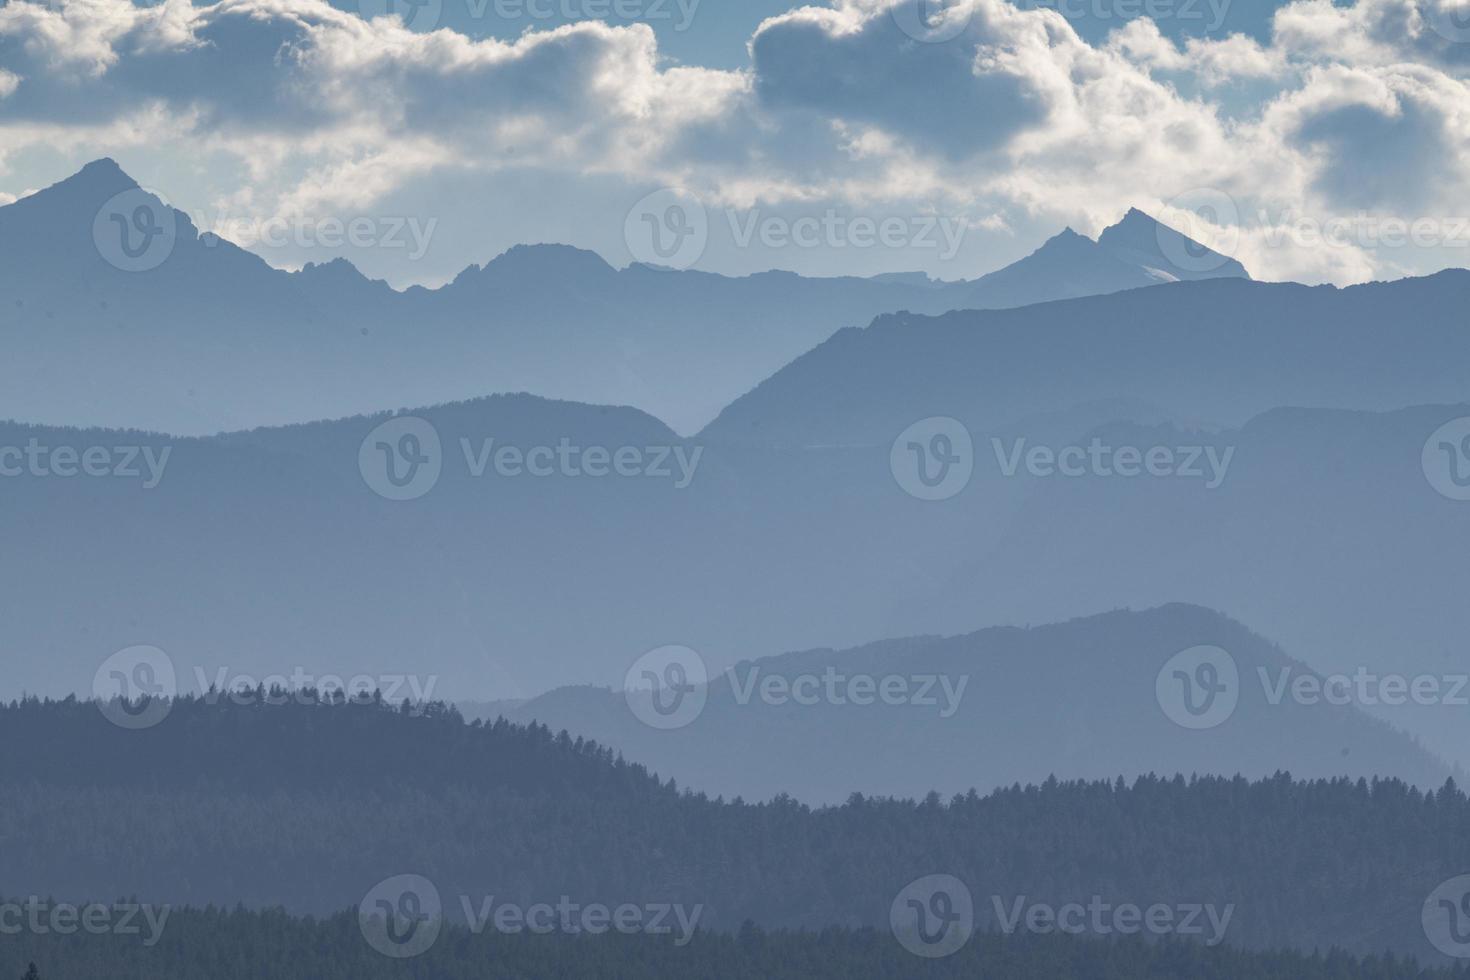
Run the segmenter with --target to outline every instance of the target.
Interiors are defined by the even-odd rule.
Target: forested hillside
[[[294,919],[277,912],[211,911],[175,912],[173,930],[152,950],[119,938],[26,938],[0,949],[0,977],[18,980],[29,961],[37,963],[39,980],[262,980],[429,980],[519,980],[549,978],[572,980],[887,980],[891,978],[1033,980],[1296,980],[1439,980],[1470,975],[1467,970],[1427,970],[1406,959],[1372,956],[1359,960],[1340,953],[1247,952],[1172,941],[1094,940],[1055,935],[1017,938],[977,936],[955,955],[942,959],[920,959],[906,952],[890,935],[878,931],[830,929],[814,934],[768,933],[748,927],[733,935],[702,934],[682,949],[655,938],[612,935],[575,941],[555,936],[474,935],[458,927],[444,932],[432,950],[415,960],[397,961],[379,955],[364,943],[353,914],[340,914],[323,921]]]
[[[748,919],[765,928],[885,927],[893,897],[920,875],[952,874],[973,890],[978,928],[995,928],[995,908],[1015,902],[1207,903],[1233,907],[1227,945],[1436,955],[1424,937],[1420,909],[1436,886],[1470,868],[1470,801],[1452,784],[1426,795],[1396,780],[1297,782],[1284,774],[1272,779],[1144,777],[1131,782],[1056,782],[941,800],[904,801],[855,797],[843,806],[814,809],[786,799],[755,803],[686,794],[592,744],[509,724],[468,724],[450,707],[416,709],[380,704],[304,704],[288,697],[285,704],[179,701],[164,724],[136,733],[113,728],[92,703],[27,701],[0,710],[0,840],[7,893],[80,901],[127,894],[155,904],[267,907],[324,915],[349,907],[387,877],[411,872],[435,883],[451,916],[462,906],[453,896],[492,896],[526,905],[571,895],[581,902],[703,905],[700,927],[731,932]]]

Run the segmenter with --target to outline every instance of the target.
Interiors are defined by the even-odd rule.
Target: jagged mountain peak
[[[1135,207],[1130,207],[1121,220],[1104,230],[1098,239],[1098,244],[1121,259],[1157,273],[1161,278],[1177,280],[1193,280],[1213,278],[1251,278],[1242,264],[1233,258],[1213,250]]]

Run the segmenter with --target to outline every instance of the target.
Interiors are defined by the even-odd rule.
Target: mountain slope
[[[893,640],[844,651],[818,650],[742,663],[712,681],[703,710],[683,727],[667,731],[649,727],[630,709],[623,694],[584,687],[555,691],[503,712],[490,705],[484,712],[590,737],[695,790],[756,799],[787,793],[815,803],[838,803],[853,791],[919,797],[932,788],[947,796],[974,787],[984,791],[1026,781],[1042,771],[1066,779],[1185,772],[1266,776],[1284,769],[1304,778],[1394,774],[1425,787],[1438,787],[1451,772],[1403,735],[1351,708],[1272,701],[1260,676],[1311,676],[1311,671],[1232,620],[1199,607],[1171,606],[1140,613],[1118,612],[1035,629],[993,629],[956,637]],[[1173,655],[1206,644],[1228,651],[1241,677],[1238,707],[1218,729],[1195,732],[1177,726],[1156,698],[1156,676]],[[896,695],[887,701],[862,691],[860,678],[871,678],[874,692],[891,678]],[[799,703],[803,677],[816,703]]]
[[[1125,397],[1165,405],[1180,417],[1231,426],[1283,404],[1387,411],[1409,405],[1464,400],[1465,386],[1458,366],[1470,358],[1470,332],[1464,329],[1462,311],[1470,296],[1470,272],[1454,270],[1428,277],[1342,288],[1258,283],[1236,278],[1188,282],[1009,310],[953,312],[936,317],[900,314],[881,317],[865,330],[844,330],[737,400],[699,435],[706,441],[792,447],[815,445],[887,445],[913,422],[933,416],[953,416],[979,432],[1083,402]]]

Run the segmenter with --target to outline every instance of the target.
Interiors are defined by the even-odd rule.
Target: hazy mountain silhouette
[[[220,670],[259,678],[301,666],[313,673],[438,676],[437,693],[457,698],[532,697],[568,684],[617,685],[642,653],[674,642],[698,649],[713,670],[794,649],[852,647],[883,637],[965,633],[988,625],[1038,623],[1180,600],[1230,611],[1318,670],[1455,674],[1470,615],[1457,597],[1470,590],[1470,574],[1444,543],[1470,534],[1470,510],[1434,492],[1419,462],[1428,435],[1470,406],[1427,408],[1381,415],[1328,411],[1270,412],[1237,432],[1161,426],[1168,414],[1145,405],[1103,402],[974,433],[977,460],[970,485],[948,502],[916,501],[894,481],[887,446],[786,450],[685,442],[645,413],[508,396],[423,410],[442,442],[442,476],[419,500],[384,500],[364,481],[358,453],[384,415],[194,440],[120,433],[0,426],[0,445],[171,447],[166,477],[151,491],[128,479],[7,477],[0,532],[15,555],[2,584],[13,609],[0,652],[10,661],[0,692],[88,690],[103,658],[132,643],[153,643],[171,653],[187,686]],[[1085,446],[1093,437],[1123,444],[1235,447],[1227,475],[1215,490],[1196,479],[1047,478],[1004,474],[990,442]],[[692,480],[679,490],[671,457],[668,477],[474,476],[464,455],[484,459],[489,438],[495,447],[575,446],[701,452]],[[1365,708],[1426,739],[1439,755],[1462,762],[1470,721],[1448,705]]]
[[[1159,264],[1068,233],[1012,266],[974,282],[937,283],[921,275],[808,279],[785,271],[733,277],[636,265],[618,271],[592,252],[559,245],[518,246],[482,266],[471,266],[443,288],[396,291],[337,258],[287,273],[211,234],[200,235],[188,217],[168,209],[109,160],[98,160],[72,177],[0,210],[0,324],[6,328],[8,358],[22,369],[0,395],[0,416],[54,424],[144,428],[191,435],[368,413],[389,405],[424,405],[517,390],[590,403],[637,405],[687,434],[706,424],[726,404],[842,327],[866,324],[884,312],[1000,307],[1143,286],[1178,276],[1156,271]],[[1146,238],[1148,218],[1128,218]]]
[[[1241,264],[1201,246],[1133,208],[1120,223],[1105,230],[1096,242],[1068,228],[1027,257],[1003,269],[975,280],[969,293],[973,300],[968,306],[979,309],[1004,309],[1054,300],[1104,294],[1186,279],[1227,278],[1251,278]]]
[[[999,628],[954,637],[892,640],[843,651],[815,650],[742,663],[711,683],[704,709],[683,728],[657,731],[635,716],[622,692],[585,687],[557,690],[518,706],[464,706],[465,713],[541,724],[598,740],[686,787],[709,793],[760,799],[786,793],[813,803],[838,803],[854,792],[920,797],[932,788],[947,796],[974,787],[983,792],[1023,782],[1042,771],[1066,779],[1185,772],[1262,777],[1283,770],[1308,778],[1390,773],[1430,789],[1440,786],[1451,772],[1402,734],[1350,707],[1271,702],[1257,672],[1311,671],[1230,619],[1203,608],[1177,605],[1139,613],[1118,612],[1035,629]],[[1186,731],[1168,718],[1156,697],[1156,676],[1173,655],[1201,644],[1222,647],[1235,659],[1242,680],[1239,706],[1220,728]],[[814,705],[795,703],[782,685],[830,675],[838,700],[806,681]],[[885,703],[874,693],[885,678],[902,678],[908,686]],[[875,681],[867,694],[849,682],[862,676]],[[760,693],[765,684],[776,684],[769,700]],[[853,703],[853,692],[873,703]]]
[[[1470,332],[1464,329],[1463,309],[1470,298],[1470,271],[1450,270],[1433,276],[1344,288],[1259,283],[1233,278],[1181,283],[1008,310],[952,312],[932,318],[906,313],[883,316],[866,329],[845,329],[735,402],[699,435],[703,440],[774,445],[887,445],[907,426],[931,416],[951,416],[980,431],[1075,403],[1125,396],[1167,406],[1181,417],[1233,426],[1282,404],[1379,410],[1465,398],[1462,364],[1470,357]]]

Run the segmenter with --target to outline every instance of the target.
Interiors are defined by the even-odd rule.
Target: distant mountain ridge
[[[0,446],[139,446],[172,450],[162,483],[146,491],[139,480],[13,477],[1,480],[0,537],[23,560],[0,570],[12,611],[0,652],[8,664],[0,693],[88,691],[104,658],[136,642],[159,646],[176,659],[184,686],[227,668],[255,677],[292,669],[438,677],[437,693],[456,698],[527,698],[576,683],[619,684],[638,656],[673,642],[697,649],[713,670],[790,650],[855,648],[881,637],[964,634],[987,625],[1038,623],[1178,601],[1227,611],[1320,672],[1445,676],[1462,672],[1470,570],[1445,543],[1470,536],[1470,509],[1435,492],[1420,464],[1426,439],[1470,405],[1430,406],[1384,414],[1314,410],[1270,411],[1237,430],[1199,431],[1144,403],[1097,402],[974,433],[977,461],[970,484],[950,501],[915,500],[894,480],[888,445],[789,449],[680,440],[658,420],[635,410],[501,396],[413,411],[438,431],[444,472],[422,498],[401,503],[378,496],[361,472],[361,447],[388,414],[198,439],[0,425]],[[1086,445],[1095,437],[1111,445],[1209,446],[1233,454],[1227,477],[1213,490],[1201,480],[1005,475],[991,444]],[[481,455],[489,438],[498,446],[662,447],[702,453],[694,479],[681,491],[672,479],[473,476],[464,450]],[[1424,740],[1438,756],[1469,766],[1470,722],[1450,705],[1365,708]]]
[[[702,710],[683,727],[666,732],[648,726],[631,712],[622,692],[583,687],[561,689],[517,705],[464,707],[467,715],[545,725],[606,744],[687,788],[732,798],[763,799],[785,793],[812,804],[840,804],[851,792],[919,798],[932,789],[946,796],[976,788],[982,793],[1022,782],[1039,771],[1069,780],[1179,772],[1264,777],[1283,770],[1308,779],[1391,773],[1423,788],[1437,789],[1453,772],[1402,733],[1353,709],[1270,702],[1259,675],[1317,676],[1270,643],[1220,613],[1194,606],[1174,605],[1139,612],[1119,611],[1036,628],[995,628],[953,637],[922,637],[873,643],[853,650],[814,650],[745,662],[711,680]],[[1219,730],[1190,732],[1174,724],[1156,700],[1156,676],[1173,654],[1206,644],[1227,650],[1240,673],[1239,705]],[[840,703],[799,704],[786,694],[766,701],[759,689],[773,678],[799,689],[799,677],[824,678],[840,678],[904,679],[906,703],[853,703],[839,684]]]
[[[1460,365],[1470,359],[1470,338],[1462,312],[1470,298],[1470,270],[1448,270],[1431,276],[1341,288],[1218,278],[1039,304],[1015,309],[958,311],[932,316],[911,313],[885,314],[866,329],[844,329],[734,402],[700,433],[701,440],[774,446],[887,445],[910,424],[929,417],[952,417],[981,432],[1063,405],[1125,397],[1166,406],[1178,416],[1230,427],[1283,405],[1383,411],[1419,404],[1460,402],[1467,396]]]
[[[1003,307],[1146,286],[1172,278],[1109,245],[1066,233],[1004,270],[971,282],[939,283],[920,275],[814,278],[778,271],[738,277],[635,265],[616,270],[595,253],[563,245],[520,245],[482,265],[470,266],[442,288],[396,291],[337,257],[292,273],[272,268],[257,256],[198,229],[107,159],[90,163],[74,176],[0,209],[0,326],[6,333],[5,355],[21,369],[0,394],[0,417],[53,424],[145,429],[197,435],[369,413],[390,405],[435,404],[521,390],[550,398],[639,407],[687,434],[701,428],[732,400],[843,327],[866,325],[881,313]],[[1226,265],[1220,274],[1245,275],[1243,268]],[[1156,237],[1176,234],[1154,225]]]

